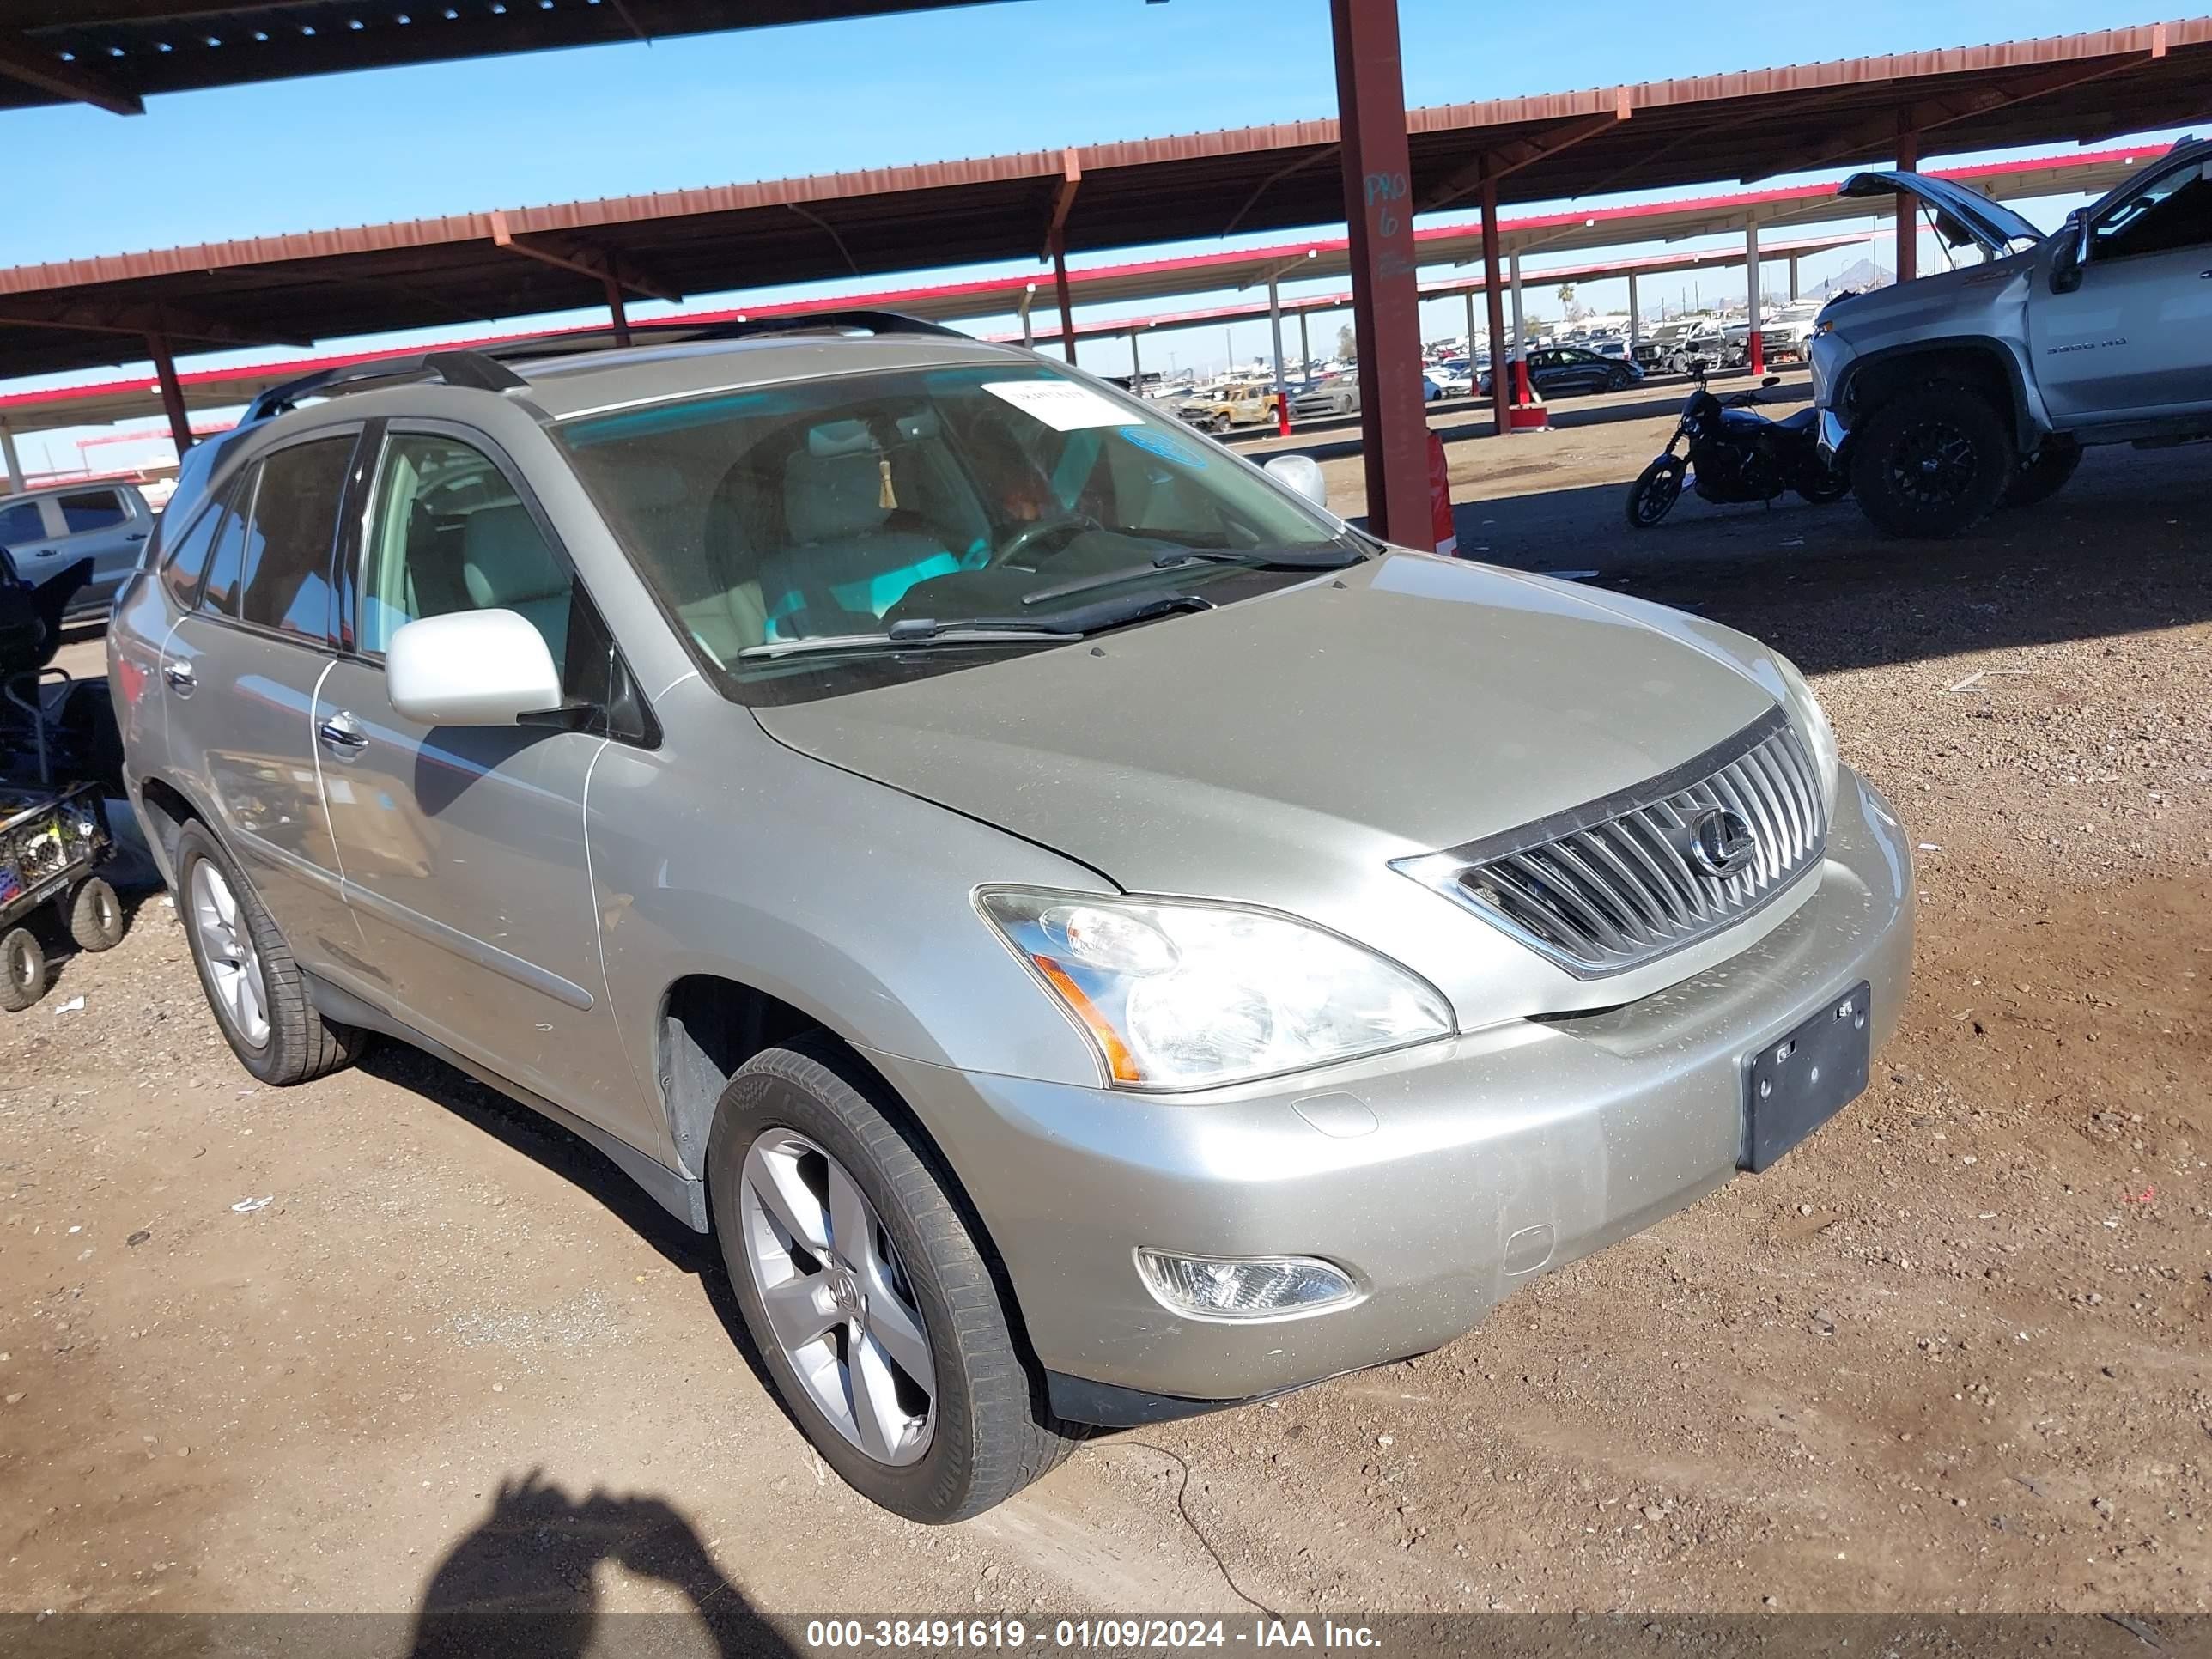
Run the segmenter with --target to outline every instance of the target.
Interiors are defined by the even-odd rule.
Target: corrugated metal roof
[[[0,272],[0,374],[27,374],[131,360],[140,349],[131,331],[162,325],[182,350],[257,338],[279,343],[524,315],[598,303],[603,264],[622,270],[637,292],[699,293],[1036,256],[1061,181],[1080,174],[1065,230],[1070,251],[1096,251],[1341,222],[1336,123],[1322,120],[544,206],[77,260]],[[1409,112],[1414,198],[1437,206],[1464,199],[1485,155],[1512,162],[1500,194],[1520,203],[1681,185],[1890,158],[1900,124],[1923,130],[1925,151],[1958,153],[2056,141],[2098,142],[2212,113],[2212,17],[2118,30],[1443,106]]]

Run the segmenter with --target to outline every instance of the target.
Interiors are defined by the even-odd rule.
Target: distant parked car
[[[65,621],[105,617],[118,589],[136,568],[155,520],[155,512],[135,485],[114,480],[61,485],[0,497],[0,548],[8,550],[22,580],[34,586],[79,559],[94,560],[92,579],[71,598]]]
[[[1645,374],[1635,362],[1606,358],[1593,351],[1579,347],[1547,346],[1533,349],[1527,357],[1530,377],[1537,393],[1547,397],[1578,392],[1620,392],[1641,382]],[[1485,396],[1490,392],[1491,376],[1485,373],[1480,386]]]
[[[1358,412],[1360,406],[1360,386],[1356,376],[1345,375],[1315,381],[1291,393],[1291,411],[1295,419],[1306,420],[1344,417]]]

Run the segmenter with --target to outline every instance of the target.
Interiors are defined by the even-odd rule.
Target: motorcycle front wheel
[[[1655,527],[1667,515],[1681,495],[1686,467],[1684,460],[1670,454],[1656,459],[1646,467],[1631,486],[1626,502],[1626,518],[1631,528]]]

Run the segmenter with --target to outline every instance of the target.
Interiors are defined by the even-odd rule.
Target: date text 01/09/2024
[[[1374,1649],[1381,1645],[1376,1634],[1366,1626],[1319,1620],[1269,1618],[1240,1623],[1221,1620],[1108,1617],[1056,1620],[1048,1625],[1011,1619],[814,1620],[805,1626],[805,1644],[813,1650],[1018,1650],[1032,1646],[1074,1650],[1115,1650],[1224,1648],[1233,1644],[1256,1648]]]

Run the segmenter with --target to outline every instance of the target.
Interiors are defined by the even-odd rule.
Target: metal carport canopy
[[[0,109],[82,101],[118,113],[139,113],[148,95],[307,76],[518,52],[949,8],[981,0],[433,0],[377,7],[320,0],[0,0]]]
[[[1342,222],[1337,122],[1318,121],[494,212],[73,261],[0,271],[0,374],[27,374],[132,361],[149,331],[185,349],[252,343],[284,343],[521,316],[601,304],[611,277],[623,292],[654,298],[1040,256],[1056,222],[1070,251],[1110,249]],[[1422,212],[1470,204],[1487,167],[1506,201],[1543,201],[1810,170],[1893,156],[1906,129],[1928,149],[1967,152],[2060,140],[2089,143],[2188,121],[2212,106],[2212,17],[2131,28],[1410,111],[1413,200]]]

